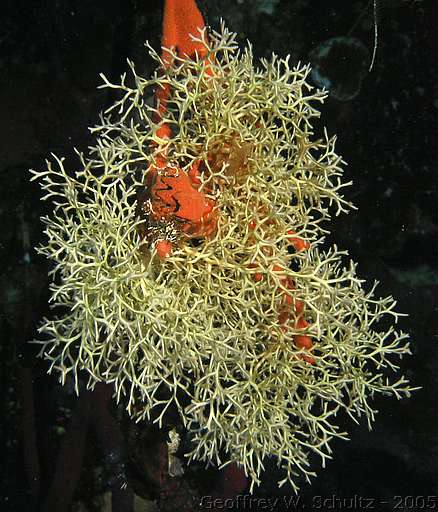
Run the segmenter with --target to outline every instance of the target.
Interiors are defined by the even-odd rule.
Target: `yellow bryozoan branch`
[[[323,462],[330,457],[330,440],[347,435],[337,427],[336,413],[342,409],[354,418],[364,415],[370,423],[375,417],[368,400],[376,393],[403,395],[411,391],[404,378],[394,375],[398,357],[409,352],[405,335],[392,328],[398,317],[392,298],[378,299],[355,274],[355,267],[337,247],[326,248],[323,240],[331,214],[343,213],[351,206],[343,197],[341,160],[334,150],[335,138],[314,139],[311,121],[320,115],[316,107],[326,96],[308,85],[309,66],[290,67],[289,61],[275,56],[255,68],[250,47],[239,53],[234,35],[223,28],[203,42],[209,51],[205,60],[189,60],[173,55],[171,66],[164,66],[158,54],[149,49],[159,68],[152,78],[139,77],[130,62],[132,76],[122,78],[121,84],[103,83],[120,91],[120,100],[102,115],[100,125],[92,129],[97,141],[87,156],[80,154],[77,173],[66,172],[62,160],[55,156],[44,171],[34,173],[54,211],[44,219],[48,241],[38,250],[52,261],[51,304],[55,314],[41,323],[41,352],[63,384],[70,375],[77,385],[80,371],[92,387],[97,382],[114,383],[116,394],[135,418],[162,421],[168,406],[176,407],[193,442],[189,458],[221,465],[233,461],[244,467],[253,484],[259,484],[265,458],[275,456],[288,481],[297,489],[296,474],[314,475],[308,464],[310,453],[319,454]],[[208,234],[202,217],[197,225],[185,212],[183,182],[211,202],[215,224]],[[163,86],[170,90],[163,119],[152,102],[153,91]],[[156,243],[165,236],[173,243],[171,255],[159,257]],[[165,153],[167,167],[148,180],[150,174]],[[156,134],[163,122],[169,126],[172,135],[166,140]],[[197,175],[188,176],[196,165]],[[156,179],[168,184],[160,188]],[[139,215],[140,196],[143,209]]]

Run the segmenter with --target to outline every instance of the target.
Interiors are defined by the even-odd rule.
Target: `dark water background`
[[[362,72],[372,52],[374,32],[372,7],[363,13],[368,1],[240,0],[204,1],[210,24],[217,29],[220,17],[244,40],[252,41],[256,57],[269,56],[272,52],[304,62],[331,38],[342,38],[343,46],[325,68],[340,89],[353,97],[343,102],[331,96],[322,109],[322,121],[330,133],[339,135],[337,149],[346,161],[345,180],[355,181],[345,194],[359,209],[332,221],[332,239],[359,263],[358,274],[370,281],[381,280],[380,295],[394,295],[401,311],[410,314],[400,322],[403,329],[411,333],[413,356],[403,360],[403,368],[414,385],[423,386],[408,400],[377,398],[373,404],[380,411],[372,433],[363,425],[346,424],[352,441],[333,443],[334,459],[310,486],[303,483],[301,497],[308,509],[316,496],[346,498],[346,502],[330,501],[318,509],[318,498],[313,504],[315,509],[364,510],[369,502],[348,501],[354,497],[373,498],[374,510],[438,510],[438,166],[438,1],[383,1],[378,18],[379,37],[376,60],[372,72]],[[99,112],[114,101],[109,92],[97,91],[100,71],[115,81],[125,69],[127,56],[136,62],[138,72],[149,76],[153,65],[142,44],[147,39],[158,49],[161,32],[162,2],[154,1],[48,0],[43,4],[4,0],[0,9],[0,224],[2,233],[0,246],[1,414],[0,511],[69,510],[112,510],[102,497],[113,489],[113,511],[131,511],[133,493],[153,500],[159,493],[155,476],[162,439],[158,433],[130,425],[121,408],[111,405],[106,388],[93,397],[84,393],[79,401],[69,388],[60,389],[55,379],[45,375],[45,364],[35,358],[36,349],[26,343],[34,334],[38,319],[47,312],[47,264],[31,249],[44,238],[39,217],[46,212],[38,186],[29,182],[28,168],[41,169],[51,151],[74,162],[73,146],[83,150],[93,141],[87,129],[97,121]],[[277,473],[273,466],[256,495],[260,497],[288,496],[288,488],[276,489]],[[349,35],[362,42],[366,53],[351,51]],[[138,510],[154,510],[145,501]],[[216,477],[213,473],[208,487],[211,491]],[[66,447],[66,431],[71,438]]]

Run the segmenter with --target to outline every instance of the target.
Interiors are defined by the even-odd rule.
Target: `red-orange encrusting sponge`
[[[306,329],[309,324],[303,315],[304,309],[304,303],[300,300],[293,297],[293,291],[295,287],[295,283],[291,277],[285,276],[285,267],[277,263],[273,265],[272,269],[279,277],[280,285],[291,292],[281,291],[283,307],[278,316],[278,321],[285,333],[288,329],[287,323],[292,320],[296,329]],[[297,236],[295,230],[288,230],[286,239],[288,243],[292,245],[297,252],[310,248],[310,243],[299,236]],[[295,346],[299,349],[312,350],[314,345],[310,336],[302,334],[295,334],[293,338]],[[302,359],[311,364],[315,364],[315,360],[311,355],[301,354]],[[256,272],[252,274],[254,281],[259,282],[264,278],[262,272]],[[257,222],[253,220],[248,224],[249,230],[254,231],[257,226]],[[253,262],[248,265],[248,268],[253,269],[259,267],[258,263]],[[270,225],[276,223],[272,219],[264,223]]]
[[[167,83],[155,90],[157,109],[155,120],[158,125],[153,146],[159,148],[155,155],[155,163],[148,168],[144,190],[138,195],[139,211],[141,215],[146,217],[146,223],[153,227],[150,243],[155,245],[157,252],[161,259],[167,258],[172,253],[172,240],[176,232],[187,237],[204,237],[213,235],[217,228],[217,213],[214,201],[206,196],[206,191],[200,191],[202,183],[200,167],[202,162],[198,160],[193,163],[188,171],[169,163],[167,151],[163,144],[172,137],[172,130],[164,120],[167,110],[167,102],[170,92],[170,88]],[[175,54],[183,58],[191,59],[202,58],[206,53],[206,47],[201,43],[192,39],[191,35],[198,36],[205,27],[205,22],[194,0],[165,0],[161,59],[165,69],[173,65],[173,58]],[[148,228],[141,227],[142,232],[147,234]],[[166,229],[171,223],[173,229]]]
[[[172,65],[173,60],[170,49],[180,57],[186,57],[192,59],[205,57],[207,52],[205,46],[198,41],[193,40],[192,36],[199,37],[201,29],[205,29],[205,21],[194,0],[166,0],[164,8],[162,40],[162,60],[166,67]],[[166,109],[166,103],[170,92],[167,83],[165,86],[157,89],[155,93],[158,104],[159,113],[162,118]],[[161,126],[156,134],[162,138],[169,137],[169,127]],[[210,73],[210,69],[207,67],[205,72]]]
[[[172,251],[172,243],[167,240],[159,239],[161,240],[157,240],[155,247],[158,255],[161,259],[165,259],[165,258],[169,257]]]
[[[205,28],[205,21],[194,0],[166,0],[164,10],[162,43],[162,47],[171,49],[177,53],[179,57],[195,58],[196,54],[200,57],[205,56],[206,52],[205,46],[193,40],[191,36],[199,36],[200,30]],[[167,61],[170,65],[169,54],[164,53],[163,56],[167,55]]]

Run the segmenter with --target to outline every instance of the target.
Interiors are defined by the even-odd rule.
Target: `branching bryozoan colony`
[[[167,62],[150,48],[159,68],[150,80],[137,75],[131,63],[132,79],[123,77],[120,84],[103,83],[120,92],[120,99],[102,115],[101,124],[93,129],[97,141],[88,156],[80,155],[80,169],[71,175],[57,156],[43,172],[33,172],[55,209],[44,219],[48,241],[39,251],[53,261],[51,299],[54,315],[40,325],[42,352],[63,384],[70,375],[78,386],[79,374],[88,375],[89,386],[101,381],[114,384],[117,396],[135,418],[162,420],[169,406],[178,408],[184,426],[191,434],[193,448],[188,458],[221,465],[233,461],[244,467],[253,484],[259,484],[265,458],[274,455],[285,472],[284,480],[296,487],[297,474],[314,475],[308,463],[310,453],[317,453],[324,462],[330,455],[330,440],[347,435],[337,427],[336,413],[344,409],[353,419],[364,415],[370,424],[375,414],[368,401],[375,393],[392,394],[399,398],[410,390],[405,379],[394,374],[399,356],[409,352],[405,334],[380,325],[385,316],[397,321],[393,298],[376,299],[373,286],[366,292],[352,262],[336,246],[326,249],[323,242],[330,216],[344,212],[351,206],[343,197],[341,158],[335,154],[334,137],[315,140],[311,125],[326,94],[314,90],[307,84],[308,66],[290,67],[289,60],[274,57],[255,68],[250,47],[240,54],[233,34],[224,29],[206,38],[202,31],[197,41],[205,57],[191,60],[169,51]],[[151,94],[156,90],[166,90],[166,108],[151,105]]]

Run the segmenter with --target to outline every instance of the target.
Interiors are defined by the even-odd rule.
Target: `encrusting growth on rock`
[[[42,353],[63,384],[70,374],[78,385],[79,373],[87,374],[90,387],[101,381],[111,383],[133,418],[162,420],[169,407],[176,407],[193,443],[188,458],[220,465],[233,461],[242,466],[254,485],[259,484],[265,458],[273,455],[285,472],[284,480],[297,488],[297,474],[314,475],[308,456],[316,452],[324,461],[331,456],[330,440],[347,435],[338,428],[336,414],[343,409],[353,418],[364,415],[371,424],[375,412],[367,402],[376,392],[400,397],[411,390],[403,377],[392,377],[398,357],[409,352],[406,335],[387,325],[397,322],[394,299],[374,297],[375,285],[365,292],[354,266],[337,247],[325,248],[324,237],[331,214],[345,212],[350,206],[343,197],[341,160],[334,150],[335,138],[314,139],[311,121],[320,115],[314,105],[323,101],[325,93],[313,90],[306,81],[309,66],[290,67],[289,61],[275,56],[254,68],[251,47],[239,53],[234,34],[224,28],[207,39],[204,29],[193,39],[198,59],[167,49],[161,56],[149,48],[159,67],[152,79],[138,76],[131,62],[132,79],[122,78],[121,84],[103,83],[120,92],[120,99],[102,115],[101,124],[93,129],[97,141],[88,156],[80,155],[80,169],[74,174],[67,173],[59,157],[44,171],[34,173],[55,210],[44,219],[48,241],[39,251],[53,261],[51,303],[57,316],[44,320],[40,328]],[[148,101],[152,91],[166,91],[154,107]]]

